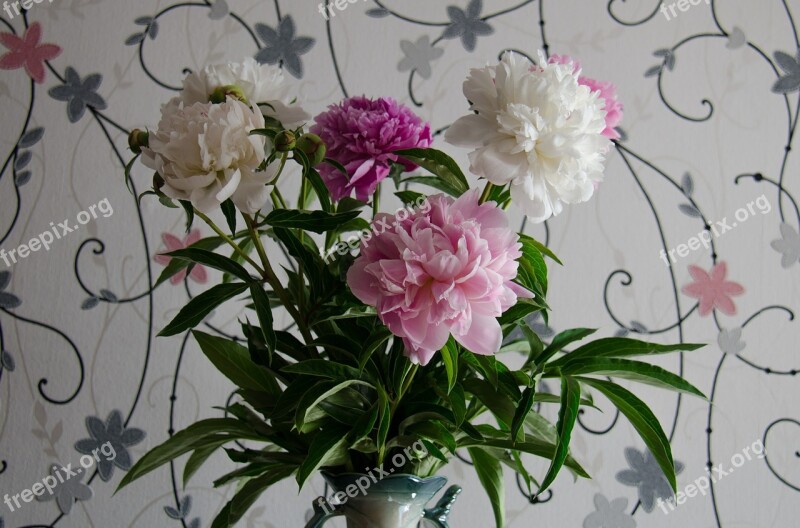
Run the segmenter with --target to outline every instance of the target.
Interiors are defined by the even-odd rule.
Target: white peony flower
[[[578,84],[579,71],[573,71],[573,65],[548,64],[546,57],[540,51],[538,67],[526,58],[509,52],[498,65],[472,70],[463,87],[464,94],[471,103],[471,110],[478,113],[459,118],[447,131],[446,140],[453,145],[476,148],[470,153],[471,171],[497,185],[511,184],[511,198],[533,222],[542,222],[562,211],[563,205],[584,202],[590,199],[597,183],[602,182],[605,158],[610,142],[602,133],[606,127],[604,101],[598,93]]]
[[[269,190],[265,185],[273,181],[278,171],[279,162],[275,161],[263,171],[256,171],[267,155],[267,139],[262,136],[249,136],[251,130],[265,127],[264,118],[260,111],[232,98],[221,104],[202,103],[186,104],[177,97],[164,105],[157,132],[150,134],[149,147],[142,149],[142,161],[148,167],[158,171],[165,183],[161,191],[171,198],[190,201],[196,208],[205,213],[211,213],[223,202],[230,198],[239,210],[250,215],[260,210],[269,199]]]
[[[292,129],[299,127],[312,117],[299,106],[292,102],[293,98],[289,93],[289,88],[284,82],[283,71],[276,65],[262,65],[252,58],[248,58],[240,63],[228,62],[230,63],[208,66],[200,72],[190,74],[183,80],[183,88],[180,97],[187,106],[198,102],[205,103],[209,101],[209,97],[215,90],[224,86],[234,85],[240,88],[250,104],[267,104],[260,108],[267,115],[275,118],[287,128]]]

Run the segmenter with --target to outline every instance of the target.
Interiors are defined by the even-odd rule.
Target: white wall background
[[[604,336],[628,330],[653,340],[711,343],[702,351],[660,362],[713,396],[713,405],[652,390],[642,392],[672,436],[681,489],[704,475],[707,462],[731,468],[731,457],[762,440],[769,456],[749,461],[714,486],[714,495],[694,497],[667,516],[652,502],[665,491],[660,475],[634,451],[644,449],[629,424],[602,401],[606,413],[585,413],[574,453],[595,478],[575,483],[565,473],[545,503],[531,504],[507,474],[509,527],[575,528],[689,527],[759,528],[797,526],[800,507],[799,329],[793,315],[800,307],[799,179],[797,128],[800,65],[780,69],[772,54],[779,50],[794,56],[798,47],[799,0],[703,1],[668,21],[654,0],[446,0],[367,0],[350,5],[327,24],[312,0],[217,0],[215,4],[154,0],[59,0],[34,4],[26,19],[0,12],[0,31],[20,35],[35,22],[42,26],[42,40],[62,50],[45,65],[43,84],[30,79],[47,48],[39,48],[27,71],[9,57],[0,76],[0,248],[10,250],[107,197],[114,211],[8,268],[0,261],[0,435],[0,492],[14,495],[43,478],[53,462],[79,464],[79,441],[113,439],[120,450],[119,465],[85,479],[94,494],[63,513],[70,500],[28,503],[13,513],[0,503],[0,527],[207,527],[232,490],[213,490],[209,482],[228,466],[220,456],[185,488],[166,468],[111,498],[127,464],[177,430],[202,417],[213,416],[232,389],[189,341],[153,336],[189,298],[206,287],[195,279],[151,290],[160,268],[153,255],[166,249],[164,234],[183,238],[182,215],[146,199],[139,207],[122,182],[127,130],[157,124],[159,104],[169,98],[186,70],[253,55],[273,45],[258,38],[257,24],[282,28],[285,36],[314,38],[282,48],[300,99],[312,113],[347,94],[390,95],[407,103],[439,130],[467,109],[459,88],[468,69],[495,60],[505,48],[532,54],[546,43],[551,52],[579,56],[587,76],[614,81],[625,104],[624,142],[611,156],[606,179],[596,199],[528,232],[548,241],[567,266],[552,271],[552,329],[595,325]],[[325,491],[320,478],[300,494],[289,481],[264,496],[242,527],[301,527],[312,498]],[[743,286],[745,294],[733,298],[736,314],[699,315],[694,299],[680,292],[690,282],[689,265],[709,271],[716,262],[727,264],[727,279]],[[491,509],[469,465],[456,461],[446,474],[465,488],[451,519],[455,528],[492,526]],[[667,268],[658,253],[686,242],[709,222],[734,221],[735,211],[762,196],[771,204],[716,240],[714,251],[701,248]],[[470,37],[443,39],[442,35],[467,6],[494,30],[469,50]],[[209,321],[217,330],[235,332],[237,312],[217,312]],[[49,92],[72,78],[72,112]],[[187,502],[192,504],[184,520],[171,519],[163,508]],[[425,72],[424,38],[442,52]],[[784,96],[770,91],[780,74],[792,91]],[[134,171],[139,192],[148,186],[149,175],[140,167]],[[20,44],[6,35],[0,53]],[[645,71],[666,62],[670,65],[646,78]],[[784,258],[770,243],[783,237]],[[143,42],[125,40],[148,30]]]

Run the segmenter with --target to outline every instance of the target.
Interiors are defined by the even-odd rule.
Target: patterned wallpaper
[[[572,326],[595,326],[604,334],[636,334],[649,340],[707,342],[705,349],[658,363],[685,376],[712,398],[711,403],[646,389],[643,394],[671,436],[680,471],[678,504],[668,503],[668,486],[629,424],[605,401],[581,415],[575,454],[595,479],[576,483],[565,473],[543,497],[529,498],[514,474],[507,474],[508,527],[586,528],[685,527],[763,528],[797,526],[800,515],[800,330],[794,316],[800,307],[800,161],[796,133],[800,116],[799,0],[531,0],[334,0],[329,8],[315,0],[227,0],[178,2],[170,0],[26,0],[2,3],[0,27],[0,352],[0,527],[206,527],[233,490],[212,488],[211,481],[230,465],[219,456],[184,487],[180,462],[112,497],[121,475],[148,449],[200,417],[216,416],[233,391],[187,338],[155,339],[155,334],[188,299],[202,291],[217,272],[201,268],[154,288],[155,280],[168,259],[158,254],[185,246],[207,232],[184,232],[181,214],[146,199],[139,204],[123,183],[127,131],[156,124],[159,104],[169,98],[185,74],[210,63],[252,56],[265,63],[282,63],[307,109],[315,113],[344,95],[391,95],[411,106],[437,129],[437,143],[466,163],[466,152],[446,148],[440,133],[467,108],[459,88],[468,71],[510,50],[534,56],[537,49],[580,57],[587,76],[617,83],[626,115],[598,197],[540,226],[522,226],[551,245],[567,266],[552,270],[551,325],[535,322],[543,337]],[[319,478],[299,494],[293,482],[281,484],[260,501],[241,526],[278,528],[302,526],[312,499],[326,490]],[[451,519],[455,528],[491,527],[492,511],[466,458],[446,469],[447,477],[465,487]],[[237,312],[215,312],[205,323],[208,331],[236,334]],[[151,174],[134,168],[135,192],[148,187]],[[543,461],[531,459],[531,470],[544,472]]]

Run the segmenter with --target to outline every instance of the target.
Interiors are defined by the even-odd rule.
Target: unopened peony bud
[[[130,149],[136,154],[140,154],[143,147],[149,147],[149,133],[140,129],[133,129],[129,135],[128,142]]]
[[[324,142],[317,134],[308,133],[301,136],[297,143],[297,148],[306,154],[309,158],[313,166],[319,165],[325,158],[327,152],[327,148]]]
[[[287,130],[285,130],[277,134],[274,141],[275,145],[275,149],[279,152],[289,152],[295,149],[297,145],[296,137],[294,133]]]
[[[225,103],[228,97],[238,100],[246,104],[249,104],[246,96],[241,88],[235,85],[227,85],[215,89],[210,96],[210,103],[217,104]]]

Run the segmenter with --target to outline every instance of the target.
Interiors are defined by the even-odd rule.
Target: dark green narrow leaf
[[[273,394],[280,393],[280,389],[272,374],[266,369],[258,365],[251,360],[248,349],[234,342],[222,337],[214,336],[194,330],[193,334],[203,352],[219,371],[240,388],[261,391]]]
[[[610,337],[596,340],[580,347],[550,365],[560,367],[570,362],[578,359],[607,357],[625,358],[623,357],[650,355],[670,353],[678,351],[694,351],[706,345],[682,343],[671,345],[665,345],[645,342],[628,338]]]
[[[175,275],[190,266],[191,262],[187,260],[177,259],[171,259],[169,263],[162,272],[155,285],[156,287],[169,280]],[[210,237],[201,240],[192,245],[187,248],[198,249],[204,249],[210,251],[212,251],[221,245],[225,241],[219,237]]]
[[[235,236],[237,229],[237,210],[231,199],[229,199],[221,204],[221,208],[224,215],[226,219],[227,224],[231,233]]]
[[[542,365],[551,359],[556,354],[562,350],[566,346],[571,343],[582,339],[596,332],[596,329],[581,328],[577,328],[564,331],[555,336],[550,345],[546,347],[540,356],[536,358],[536,363]]]
[[[612,358],[587,358],[572,361],[560,369],[562,373],[575,376],[580,375],[595,375],[626,379],[658,387],[690,394],[705,399],[705,395],[698,389],[681,377],[660,367],[647,363],[631,360]]]
[[[185,212],[186,216],[186,233],[189,233],[193,224],[195,216],[194,208],[193,204],[189,201],[185,200],[179,200],[179,202],[183,208]]]
[[[629,391],[616,384],[603,380],[580,377],[578,380],[596,389],[605,395],[629,420],[652,453],[662,470],[673,491],[677,492],[675,468],[668,437],[664,432],[658,420],[645,403]]]
[[[577,420],[580,403],[581,385],[572,377],[563,377],[561,390],[562,394],[562,400],[557,425],[558,441],[556,447],[556,452],[546,475],[542,482],[538,494],[543,493],[553,482],[563,466],[568,456],[572,431]]]
[[[243,281],[247,282],[252,280],[252,278],[246,269],[238,263],[231,259],[222,255],[200,248],[189,247],[183,249],[175,250],[165,255],[175,259],[184,260],[196,264],[204,265],[231,275]]]
[[[522,434],[522,440],[524,440],[524,435],[523,426],[525,423],[526,418],[532,407],[535,393],[535,388],[528,387],[523,392],[515,412],[511,428],[512,435],[511,436],[515,441],[520,438],[520,434]]]
[[[459,348],[454,339],[451,336],[441,351],[441,355],[445,366],[448,380],[448,394],[452,391],[457,381]]]
[[[391,338],[392,334],[387,328],[381,326],[374,331],[367,340],[366,344],[361,353],[359,360],[359,371],[363,372],[364,369],[371,356]]]
[[[469,190],[469,185],[465,176],[458,164],[452,158],[442,151],[430,148],[424,149],[408,149],[395,152],[402,157],[416,164],[432,173],[439,179],[456,192],[455,196],[459,196]]]
[[[312,442],[309,448],[308,455],[300,467],[297,472],[296,479],[300,488],[302,488],[308,478],[321,467],[327,464],[329,460],[336,455],[336,451],[347,447],[347,432],[339,428],[329,428],[318,433]]]
[[[191,478],[210,457],[223,445],[231,441],[227,438],[223,438],[215,442],[196,449],[187,461],[184,467],[183,478],[183,482],[184,488],[186,488]]]
[[[250,287],[251,294],[253,299],[255,309],[267,348],[271,357],[276,348],[277,342],[277,337],[274,328],[273,318],[271,309],[269,299],[263,288],[259,284],[253,283]]]
[[[241,283],[231,283],[227,284],[220,284],[213,287],[192,299],[178,314],[158,335],[161,336],[173,336],[193,328],[199,324],[216,308],[223,303],[242,293],[247,290],[248,285]]]
[[[275,209],[267,215],[263,222],[273,227],[296,228],[314,232],[320,234],[330,231],[351,220],[359,216],[360,211],[351,211],[339,213],[330,213],[323,211],[311,211],[280,209]]]
[[[502,466],[500,462],[481,448],[471,447],[468,450],[476,472],[483,487],[486,491],[492,506],[495,518],[496,528],[505,528],[505,500],[503,474]]]

